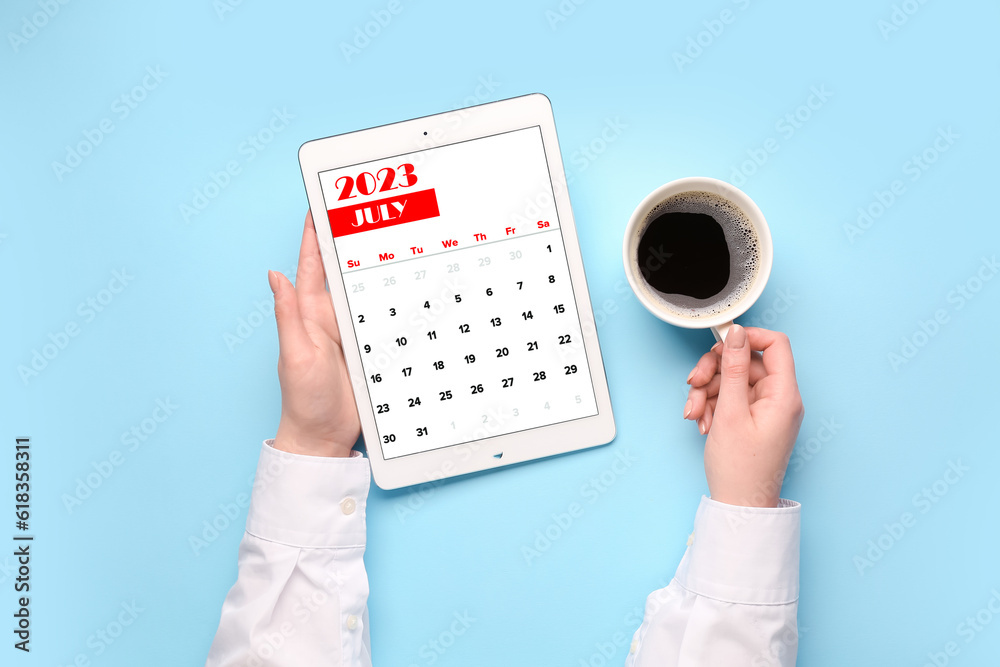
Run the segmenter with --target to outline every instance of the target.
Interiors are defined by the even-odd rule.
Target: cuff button
[[[344,515],[350,515],[354,513],[357,505],[356,501],[352,498],[349,497],[342,500],[340,504],[342,511]]]

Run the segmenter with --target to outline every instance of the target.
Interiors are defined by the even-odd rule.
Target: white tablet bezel
[[[616,435],[610,397],[573,216],[550,101],[543,94],[534,94],[310,141],[300,146],[299,160],[339,327],[374,479],[380,488],[391,489],[509,465],[609,443]],[[597,415],[413,454],[385,459],[377,435],[374,411],[367,387],[361,355],[350,314],[346,290],[329,223],[318,174],[333,169],[535,126],[540,129],[565,248],[597,406]]]

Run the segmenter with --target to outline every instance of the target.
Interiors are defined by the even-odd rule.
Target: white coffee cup
[[[643,199],[633,212],[626,228],[623,245],[623,258],[626,276],[639,301],[652,313],[663,321],[685,328],[710,328],[716,339],[722,341],[736,318],[746,312],[764,291],[771,270],[773,254],[772,240],[767,223],[761,211],[749,196],[731,184],[709,177],[689,177],[672,181],[659,187]],[[751,284],[741,298],[721,312],[709,315],[693,317],[679,314],[675,305],[672,309],[662,296],[648,284],[642,274],[638,259],[638,248],[639,242],[648,224],[648,217],[655,207],[669,198],[685,192],[708,192],[735,204],[751,222],[758,240],[758,268]]]

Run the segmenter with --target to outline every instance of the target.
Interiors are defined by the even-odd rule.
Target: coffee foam
[[[642,238],[651,221],[663,214],[673,212],[702,213],[713,217],[722,227],[730,254],[730,275],[726,286],[715,296],[705,299],[700,299],[679,294],[665,294],[653,288],[643,280],[643,287],[666,309],[679,316],[695,319],[715,316],[728,310],[744,298],[756,280],[760,264],[760,243],[752,222],[743,210],[733,202],[713,193],[702,191],[688,191],[670,197],[656,205],[648,214],[638,230],[637,238]]]

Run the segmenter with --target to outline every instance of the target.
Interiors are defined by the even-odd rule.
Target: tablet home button
[[[356,501],[352,498],[349,497],[342,500],[341,507],[343,514],[348,515],[352,514],[356,508]]]

